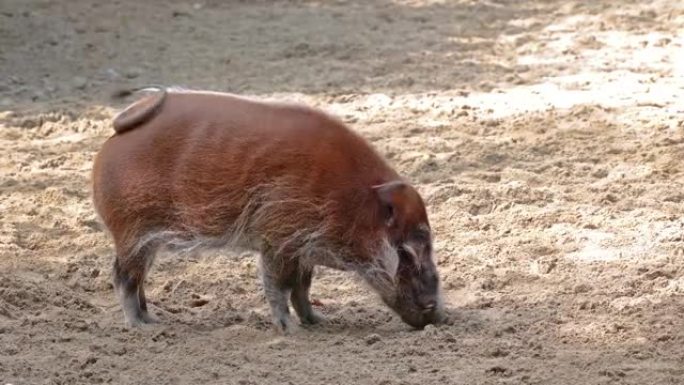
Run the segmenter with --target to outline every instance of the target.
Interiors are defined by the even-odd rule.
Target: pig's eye
[[[415,259],[417,259],[417,252],[413,246],[408,244],[404,244],[403,243],[402,248],[405,252],[409,254],[409,256]]]
[[[431,234],[429,230],[430,229],[424,228],[422,226],[412,232],[410,238],[416,242],[416,243],[423,244],[429,243],[431,240]]]
[[[401,263],[407,266],[419,267],[419,260],[417,252],[414,247],[408,244],[404,244],[398,249]]]

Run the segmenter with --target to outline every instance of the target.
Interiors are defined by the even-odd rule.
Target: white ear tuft
[[[408,243],[403,243],[402,247],[411,257],[412,258],[412,262],[418,267],[420,267],[420,265],[417,251],[415,249],[412,245]]]
[[[399,257],[397,252],[388,241],[384,241],[377,256],[377,262],[388,275],[393,278],[395,277],[398,269],[399,261]]]

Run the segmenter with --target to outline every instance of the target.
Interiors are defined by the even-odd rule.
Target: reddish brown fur
[[[242,211],[246,201],[221,201],[224,197],[234,195],[234,191],[245,191],[286,171],[286,181],[298,186],[303,199],[310,201],[335,201],[335,206],[331,213],[340,239],[346,238],[343,232],[353,228],[369,237],[380,229],[372,214],[376,211],[369,187],[398,179],[398,175],[359,137],[339,122],[319,112],[304,107],[259,103],[228,95],[193,93],[174,93],[168,95],[163,114],[139,128],[123,135],[115,135],[107,141],[96,159],[94,179],[96,206],[120,247],[131,246],[141,234],[156,226],[178,228],[192,227],[207,235],[215,235],[226,230]],[[207,216],[207,208],[215,209],[211,202],[220,202],[222,216]],[[130,225],[143,218],[138,230],[131,230]],[[126,207],[120,207],[121,198],[125,197]]]
[[[296,292],[299,282],[292,274],[309,274],[316,263],[345,269],[376,265],[377,253],[384,239],[398,247],[416,226],[428,224],[422,199],[411,186],[401,181],[397,173],[360,137],[339,121],[321,112],[302,106],[260,102],[227,94],[195,92],[169,92],[163,91],[139,101],[113,122],[118,134],[108,139],[97,156],[94,168],[94,199],[97,210],[113,237],[117,254],[115,283],[122,288],[122,299],[138,293],[142,314],[127,317],[130,323],[148,318],[142,283],[155,249],[169,239],[147,240],[150,234],[171,234],[176,242],[204,239],[222,240],[226,243],[239,243],[271,256],[265,270],[272,273],[275,287],[292,289],[294,294],[307,297],[302,306],[308,304],[308,286],[301,289],[305,294]],[[303,250],[314,254],[306,262]],[[334,256],[326,259],[321,254],[326,251]]]

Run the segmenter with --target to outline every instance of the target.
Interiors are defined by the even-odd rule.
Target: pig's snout
[[[441,300],[438,292],[431,292],[429,293],[423,293],[413,296],[400,296],[393,307],[391,303],[389,307],[393,308],[404,322],[416,328],[420,329],[429,324],[438,324],[443,318],[443,313]],[[399,292],[402,292],[400,287]]]
[[[403,322],[415,328],[421,329],[426,325],[439,323],[444,319],[443,310],[439,281],[434,264],[428,262],[422,270],[417,270],[400,262],[396,274],[393,278],[389,273],[382,273],[364,274],[368,283],[377,291],[384,302],[395,312],[399,315]]]
[[[437,324],[441,322],[443,318],[443,313],[438,301],[435,300],[421,307],[409,308],[403,308],[400,306],[394,309],[399,315],[403,322],[415,328],[421,329],[429,324]]]

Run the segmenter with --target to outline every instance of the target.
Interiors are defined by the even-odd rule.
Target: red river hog
[[[113,238],[116,254],[113,271],[114,287],[120,299],[126,323],[132,327],[156,321],[148,310],[143,284],[157,251],[162,248],[227,247],[254,250],[260,254],[261,279],[276,327],[284,331],[291,327],[288,297],[302,324],[313,324],[323,320],[310,304],[309,291],[315,266],[319,265],[358,273],[407,324],[420,328],[440,320],[442,312],[438,274],[433,256],[432,234],[424,203],[416,189],[398,175],[366,141],[340,121],[320,111],[300,105],[259,101],[223,93],[160,89],[130,105],[113,120],[114,135],[106,141],[97,155],[93,173],[94,203],[97,211]]]

